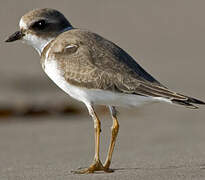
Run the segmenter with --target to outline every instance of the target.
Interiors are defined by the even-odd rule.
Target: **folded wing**
[[[144,96],[162,97],[170,100],[174,103],[180,104],[189,107],[195,107],[192,103],[200,104],[204,104],[204,102],[171,91],[164,86],[160,83],[148,73],[130,56],[126,52],[116,45],[100,36],[91,32],[77,29],[64,32],[64,40],[62,44],[62,39],[58,38],[54,44],[54,46],[59,47],[56,51],[53,52],[54,57],[59,60],[59,64],[64,70],[64,76],[67,81],[72,84],[78,86],[85,87],[91,89],[99,89],[118,92],[121,93],[136,94]]]

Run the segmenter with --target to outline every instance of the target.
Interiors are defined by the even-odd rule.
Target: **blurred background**
[[[39,56],[32,48],[20,42],[6,45],[3,41],[6,37],[18,29],[18,22],[22,15],[35,8],[39,8],[48,7],[57,9],[63,13],[71,22],[76,27],[87,29],[98,33],[119,45],[135,58],[144,68],[160,81],[172,89],[190,95],[203,98],[205,86],[203,82],[204,72],[204,51],[205,39],[204,32],[205,28],[204,15],[205,17],[204,7],[205,3],[199,0],[195,1],[167,1],[162,0],[150,1],[114,1],[99,1],[95,0],[83,1],[70,0],[52,1],[41,0],[29,1],[25,0],[15,1],[1,1],[0,17],[2,22],[1,31],[1,46],[0,51],[1,55],[0,68],[0,81],[1,85],[0,90],[0,102],[2,107],[14,105],[20,113],[27,106],[33,106],[36,108],[35,104],[42,106],[49,104],[53,107],[54,105],[63,103],[75,105],[76,103],[67,96],[48,79],[42,70],[39,61]]]
[[[67,156],[66,152],[70,152],[69,145],[78,141],[82,144],[86,142],[81,150],[85,153],[91,151],[86,160],[90,159],[93,149],[86,147],[94,142],[87,139],[93,135],[92,124],[88,116],[86,108],[80,103],[72,99],[58,88],[45,74],[40,65],[40,58],[33,48],[19,42],[7,44],[3,42],[6,37],[18,29],[18,23],[22,15],[35,8],[42,8],[46,7],[58,9],[66,16],[73,26],[91,30],[114,42],[128,52],[141,65],[150,73],[163,84],[171,89],[200,99],[205,100],[205,74],[204,70],[205,64],[205,10],[205,1],[199,0],[154,0],[126,0],[112,0],[106,1],[88,0],[84,1],[76,0],[20,0],[16,1],[10,0],[1,0],[0,5],[0,20],[1,24],[0,43],[0,124],[0,140],[5,143],[0,146],[4,153],[0,155],[1,160],[10,167],[17,162],[24,160],[21,166],[23,170],[32,160],[28,153],[34,152],[34,156],[37,160],[41,149],[31,149],[21,154],[25,141],[18,136],[19,132],[23,138],[26,134],[30,138],[29,143],[34,141],[39,145],[43,144],[48,148],[35,164],[39,164],[41,157],[52,159],[54,154],[46,156],[50,148],[60,153],[59,163],[68,162],[63,157],[68,157],[69,161],[73,158],[71,154]],[[119,137],[122,143],[114,158],[119,162],[133,166],[147,166],[147,162],[153,166],[158,165],[166,166],[174,164],[186,164],[192,162],[200,165],[204,163],[205,155],[203,150],[205,146],[204,140],[205,136],[205,123],[204,119],[205,113],[204,107],[198,110],[191,110],[181,107],[164,104],[156,104],[145,108],[133,109],[120,109],[120,117],[121,129]],[[64,143],[65,151],[61,151],[48,139],[53,137],[55,131],[55,142],[61,142],[65,140],[68,146]],[[109,128],[111,121],[107,121],[108,115],[102,118],[107,134],[103,136],[109,139]],[[19,151],[14,152],[13,146],[7,142],[20,142]],[[82,132],[87,132],[84,139],[78,138],[77,127],[81,128]],[[44,141],[35,138],[44,136],[47,131]],[[99,113],[104,114],[105,109],[99,108]],[[73,159],[71,167],[78,166]],[[133,156],[140,156],[132,163]],[[13,155],[19,152],[20,159]],[[122,157],[120,153],[129,154]],[[3,157],[11,157],[10,162],[9,160]],[[44,120],[43,125],[39,119]],[[62,139],[69,136],[68,140]],[[75,136],[77,140],[71,140]],[[108,143],[104,139],[102,143]],[[137,143],[128,144],[133,141]],[[78,150],[76,153],[82,154]],[[105,148],[101,151],[105,152]]]
[[[14,105],[20,113],[27,106],[35,106],[36,103],[43,108],[43,106],[52,106],[65,103],[73,106],[77,104],[67,96],[48,79],[42,70],[39,61],[39,56],[32,48],[20,42],[9,44],[2,42],[6,37],[18,29],[18,22],[22,15],[35,8],[41,8],[48,7],[57,9],[63,13],[69,19],[73,26],[90,30],[98,33],[119,45],[135,58],[143,67],[161,82],[172,89],[190,95],[203,98],[205,86],[203,82],[204,72],[204,51],[205,39],[204,32],[205,28],[204,15],[205,17],[204,7],[205,3],[202,1],[166,1],[162,0],[152,1],[99,1],[94,0],[84,1],[69,0],[53,1],[42,1],[38,0],[32,1],[11,1],[1,1],[0,17],[2,22],[1,31],[1,46],[0,51],[1,55],[0,68],[0,81],[1,85],[0,90],[0,102],[2,107]]]

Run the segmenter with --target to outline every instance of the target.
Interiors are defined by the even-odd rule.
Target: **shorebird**
[[[172,104],[176,104],[184,106],[188,108],[197,108],[196,104],[205,104],[203,101],[184,95],[172,91],[165,87],[148,73],[129,55],[122,49],[112,42],[95,33],[82,29],[74,28],[64,15],[58,11],[53,9],[46,8],[44,9],[36,9],[29,12],[22,17],[19,24],[20,30],[11,35],[5,42],[10,42],[18,40],[22,40],[35,48],[41,57],[40,61],[43,69],[48,76],[64,91],[72,97],[84,103],[94,122],[95,136],[95,152],[94,161],[89,168],[72,171],[75,173],[92,173],[96,171],[113,172],[110,168],[111,160],[119,128],[119,124],[117,118],[116,106],[138,106],[156,102],[164,102]],[[106,160],[104,164],[100,160],[99,146],[100,142],[101,123],[94,109],[94,105],[103,105],[109,107],[113,121],[111,132],[111,139]]]

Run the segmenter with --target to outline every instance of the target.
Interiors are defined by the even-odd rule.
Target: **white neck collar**
[[[55,39],[55,37],[51,38],[44,39],[35,35],[30,34],[26,34],[28,35],[25,35],[23,39],[24,39],[25,42],[35,48],[39,55],[41,56],[41,54],[46,46],[54,39]],[[68,27],[66,28],[59,33],[62,33],[69,30],[73,29],[73,27]]]

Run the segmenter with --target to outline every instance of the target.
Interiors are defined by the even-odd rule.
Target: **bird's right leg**
[[[110,169],[104,168],[104,167],[100,160],[99,150],[100,140],[101,124],[99,119],[92,106],[93,105],[87,104],[86,103],[89,113],[91,116],[94,122],[95,136],[95,152],[94,161],[88,168],[84,169],[80,169],[76,171],[71,171],[74,173],[78,174],[95,173],[93,172],[97,171],[112,172],[108,170]]]

